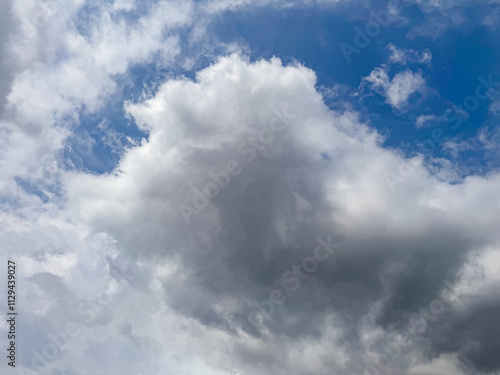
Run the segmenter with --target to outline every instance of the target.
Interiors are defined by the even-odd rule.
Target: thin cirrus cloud
[[[423,51],[419,52],[412,49],[398,48],[394,44],[390,43],[387,47],[391,53],[389,57],[389,61],[393,63],[397,63],[403,65],[410,63],[430,64],[432,60],[432,53],[427,49]]]
[[[428,126],[437,120],[439,119],[434,115],[419,115],[415,120],[415,126],[418,128],[420,128]]]

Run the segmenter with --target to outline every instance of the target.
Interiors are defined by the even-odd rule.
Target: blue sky
[[[0,367],[18,374],[195,375],[377,375],[381,374],[432,375],[499,374],[500,326],[500,170],[500,2],[496,0],[303,0],[110,0],[105,2],[52,0],[17,2],[6,0],[0,24],[0,259],[18,264],[16,370],[2,361]],[[0,300],[8,295],[6,268],[0,269]],[[0,337],[7,337],[6,313],[0,309]]]
[[[342,98],[361,111],[377,130],[391,134],[385,143],[389,147],[414,149],[418,143],[432,138],[432,128],[442,128],[447,138],[464,140],[473,138],[490,118],[488,111],[491,100],[482,101],[477,110],[473,111],[456,132],[448,121],[438,120],[426,129],[416,129],[415,120],[419,115],[431,115],[441,118],[445,112],[463,104],[464,99],[472,94],[479,83],[478,76],[499,76],[498,53],[499,36],[498,31],[478,22],[482,14],[496,7],[492,6],[478,9],[474,4],[461,9],[465,18],[464,22],[435,36],[408,38],[411,30],[426,23],[426,18],[421,9],[413,5],[401,8],[401,15],[409,20],[403,24],[390,27],[381,26],[381,30],[361,52],[348,56],[353,60],[348,62],[339,45],[344,42],[354,46],[355,26],[364,31],[368,21],[374,20],[367,9],[357,13],[359,6],[346,6],[341,13],[320,9],[298,9],[282,10],[262,9],[248,13],[227,13],[214,26],[215,32],[224,42],[243,41],[248,44],[253,59],[278,56],[285,62],[296,60],[315,71],[318,78],[317,86],[330,87],[337,84],[346,85],[346,95]],[[433,91],[417,106],[402,113],[396,112],[379,96],[368,98],[350,97],[357,91],[363,77],[368,76],[374,68],[387,63],[390,52],[387,48],[391,43],[399,48],[419,51],[428,50],[432,52],[432,63],[428,66],[416,63],[408,63],[404,68],[423,70],[429,88]],[[457,163],[479,168],[476,173],[483,173],[491,167],[481,170],[485,165],[480,161],[488,156],[480,150],[453,158]],[[438,147],[432,151],[433,156],[452,157]],[[389,70],[393,74],[401,71],[402,67],[397,64]]]
[[[309,7],[281,9],[269,5],[246,11],[227,11],[217,16],[208,27],[211,37],[225,44],[235,43],[241,45],[253,61],[263,58],[278,57],[286,64],[296,61],[313,70],[317,76],[317,87],[327,90],[335,86],[342,85],[341,103],[354,107],[376,129],[387,136],[384,146],[401,149],[408,155],[414,154],[419,144],[431,140],[437,145],[428,151],[431,156],[447,158],[465,171],[462,177],[470,173],[484,174],[497,166],[496,154],[486,153],[479,147],[452,154],[450,149],[443,150],[443,142],[463,143],[474,140],[483,127],[494,133],[496,116],[488,110],[495,97],[493,90],[491,98],[481,100],[477,109],[470,111],[458,129],[452,129],[455,106],[464,106],[464,100],[475,92],[480,76],[487,78],[490,74],[496,83],[500,74],[498,63],[499,30],[480,21],[485,15],[497,9],[494,4],[479,7],[472,5],[460,7],[458,12],[463,19],[457,25],[449,25],[431,35],[413,36],[416,29],[428,26],[428,20],[423,10],[414,4],[400,6],[400,15],[404,20],[382,27],[375,37],[369,37],[370,44],[348,57],[352,60],[348,62],[340,46],[342,42],[355,46],[356,27],[364,31],[368,22],[375,20],[370,12],[381,12],[384,7],[364,8],[347,4],[339,8]],[[133,123],[123,126],[127,121],[121,113],[122,100],[136,100],[145,84],[154,90],[158,77],[181,76],[194,77],[194,70],[175,66],[165,70],[157,69],[153,63],[143,67],[134,65],[123,77],[119,77],[121,98],[107,104],[102,113],[87,116],[84,111],[80,119],[83,127],[94,132],[95,150],[99,157],[95,160],[83,157],[85,167],[98,173],[112,170],[121,156],[100,143],[100,133],[94,130],[102,117],[106,117],[120,131],[136,140],[148,135],[137,131]],[[383,65],[388,66],[389,77],[403,70],[421,71],[428,87],[427,93],[414,105],[402,111],[396,110],[387,104],[383,96],[360,88],[363,78],[368,76],[372,70]],[[433,59],[427,64],[413,62],[390,64],[390,45],[415,52],[430,51]],[[213,60],[213,55],[200,55],[195,66],[196,70],[208,66]],[[417,116],[434,116],[423,129],[416,126]],[[91,6],[80,11],[84,25],[92,13]],[[127,14],[122,16],[130,22],[143,13]],[[433,129],[442,129],[444,135],[433,139]],[[339,97],[330,103],[327,96],[325,101],[332,106],[339,105]],[[181,38],[189,38],[188,29],[181,33]],[[185,51],[188,56],[193,52]]]

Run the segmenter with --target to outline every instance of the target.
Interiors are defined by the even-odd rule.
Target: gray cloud
[[[13,60],[8,51],[7,44],[10,43],[9,37],[15,29],[15,25],[11,15],[12,2],[9,0],[5,0],[2,4],[3,11],[0,17],[0,77],[1,75],[0,84],[0,118],[3,118],[5,112],[6,100],[7,95],[10,93],[12,83],[14,79],[15,73],[13,65]]]
[[[0,105],[12,88],[12,123],[5,128],[13,143],[5,142],[2,200],[2,255],[15,256],[23,265],[21,279],[32,288],[23,305],[25,339],[31,346],[22,346],[23,370],[33,374],[33,349],[42,354],[52,335],[63,332],[68,321],[75,321],[81,329],[46,365],[40,373],[147,374],[173,373],[194,374],[361,374],[384,354],[384,349],[412,328],[412,315],[428,307],[449,283],[469,291],[446,305],[446,310],[430,320],[424,333],[410,344],[413,353],[391,356],[382,373],[416,375],[423,365],[430,365],[428,372],[456,374],[463,365],[487,372],[498,372],[497,271],[487,268],[499,261],[487,259],[477,267],[487,271],[466,278],[472,253],[497,254],[499,236],[498,173],[483,177],[470,176],[459,184],[435,177],[421,160],[416,160],[413,171],[391,190],[383,176],[407,161],[399,154],[381,147],[381,137],[351,110],[329,110],[316,88],[316,74],[299,64],[283,66],[279,59],[251,62],[237,54],[220,58],[193,79],[168,79],[155,93],[124,104],[128,114],[150,137],[126,149],[114,172],[101,175],[62,170],[57,166],[58,154],[72,129],[60,119],[76,121],[83,105],[91,112],[114,93],[114,76],[126,73],[130,66],[152,62],[159,54],[165,67],[180,60],[187,65],[175,35],[165,41],[160,29],[192,27],[195,19],[209,23],[199,11],[214,15],[256,5],[250,1],[210,2],[197,7],[192,2],[160,2],[134,28],[112,21],[115,10],[103,5],[87,39],[66,26],[74,21],[82,2],[52,20],[37,47],[24,46],[17,65],[28,70],[20,76],[1,54],[3,80],[0,87]],[[424,83],[422,78],[410,72],[399,77],[392,92],[389,81],[383,82],[396,107]],[[11,178],[19,173],[32,177],[45,188],[56,181],[61,185],[60,197],[45,189],[46,201],[20,190]],[[320,238],[338,243],[337,251],[310,271],[306,270]],[[45,51],[70,50],[72,58],[52,67]],[[14,24],[6,18],[1,24],[0,43],[5,41]],[[447,11],[450,2],[435,2],[432,12]],[[207,31],[200,26],[190,36],[201,41]],[[193,210],[187,221],[179,207],[182,203]],[[267,303],[278,290],[284,303]],[[118,10],[133,9],[134,3],[122,2]],[[283,6],[283,2],[261,1],[259,5]],[[336,5],[337,1],[313,1],[309,4]],[[248,317],[256,311],[260,315],[256,325]],[[45,172],[55,163],[55,177]],[[445,356],[446,367],[434,364]]]
[[[381,329],[387,338],[408,328],[410,316],[431,302],[445,286],[445,281],[457,283],[470,250],[498,243],[496,207],[491,209],[499,176],[488,179],[472,178],[459,185],[450,185],[431,176],[422,164],[393,194],[385,183],[383,172],[402,162],[399,155],[377,147],[377,135],[359,122],[354,114],[334,112],[326,108],[314,88],[315,76],[304,67],[283,67],[278,60],[250,64],[233,55],[198,73],[197,82],[168,81],[151,101],[128,106],[129,112],[150,131],[150,142],[129,152],[119,166],[121,173],[105,178],[81,175],[67,180],[74,212],[87,212],[85,221],[93,227],[106,230],[121,241],[126,252],[133,254],[139,251],[143,260],[169,263],[171,271],[160,279],[165,291],[164,299],[177,313],[193,318],[204,326],[230,333],[234,341],[235,361],[246,366],[253,364],[266,373],[273,373],[278,365],[298,374],[310,372],[293,369],[293,361],[283,361],[302,342],[310,340],[322,342],[331,319],[335,321],[336,339],[328,343],[329,350],[343,350],[345,373],[362,372],[363,357],[377,349],[367,342],[366,331]],[[328,236],[340,243],[338,252],[313,272],[296,274],[283,285],[282,275],[312,254],[316,238]],[[229,160],[238,160],[242,170],[227,183],[214,198],[199,196],[211,180],[210,172],[218,173]],[[268,144],[252,143],[247,139],[272,120],[285,106],[291,115],[288,125]],[[257,310],[276,287],[284,292],[286,300],[254,326],[248,319],[249,314]],[[488,354],[490,344],[484,344],[468,355],[478,368],[491,370],[497,367]],[[182,203],[195,207],[195,196],[210,203],[186,223],[176,206]],[[468,327],[471,338],[489,340],[472,321],[456,317],[450,327]],[[322,359],[315,373],[328,373],[333,365]],[[242,335],[249,335],[257,343],[252,348],[240,342]],[[462,357],[462,349],[444,346],[436,353],[450,351]],[[135,203],[118,210],[116,204],[125,198]],[[430,346],[421,340],[414,344],[424,353]],[[476,200],[480,191],[492,197],[489,201]],[[452,342],[455,328],[443,333]],[[258,121],[249,121],[244,111],[249,111]],[[391,369],[401,365],[402,358],[391,364]],[[336,155],[328,161],[321,154]],[[251,147],[255,152],[237,153]],[[290,285],[298,283],[300,287],[292,291]],[[433,337],[429,330],[423,337]]]

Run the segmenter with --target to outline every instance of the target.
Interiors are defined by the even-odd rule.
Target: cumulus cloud
[[[9,61],[0,95],[6,109],[0,121],[1,141],[0,212],[2,257],[18,261],[21,321],[20,369],[21,373],[163,374],[352,374],[375,368],[386,374],[438,371],[448,375],[465,372],[464,364],[483,371],[498,371],[498,333],[483,322],[498,326],[497,269],[491,265],[496,262],[499,244],[499,173],[467,177],[458,184],[447,179],[447,165],[436,171],[419,156],[407,160],[398,152],[382,148],[383,138],[351,110],[330,110],[316,87],[316,73],[300,64],[285,65],[278,59],[251,61],[237,53],[220,58],[193,78],[169,77],[158,89],[124,103],[124,110],[146,137],[124,149],[112,130],[104,141],[123,155],[111,173],[98,174],[61,167],[61,153],[83,114],[99,111],[116,91],[119,78],[136,65],[152,63],[167,69],[179,65],[194,67],[197,56],[186,55],[180,40],[185,37],[194,47],[206,31],[207,17],[250,6],[250,1],[162,2],[152,4],[135,18],[127,16],[139,3],[123,0],[98,5],[94,14],[82,0],[46,11],[34,2],[11,3],[12,11],[1,26],[8,29],[0,41],[9,45],[1,59]],[[424,95],[427,87],[421,72],[408,70],[393,75],[377,67],[365,81],[395,109],[403,111],[416,93]],[[394,352],[384,365],[385,350],[423,320],[427,328],[408,341],[413,354]],[[451,288],[455,292],[441,313],[435,313],[435,299]],[[259,5],[289,6],[289,2],[261,1]],[[413,59],[397,49],[400,64]],[[0,296],[5,300],[7,289],[0,283]],[[337,1],[313,1],[309,4],[333,4]],[[8,326],[1,324],[0,334],[5,337]]]
[[[134,64],[144,64],[154,60],[158,66],[167,67],[180,53],[178,39],[178,29],[192,22],[192,3],[164,2],[152,5],[148,12],[133,22],[121,14],[124,7],[106,3],[100,5],[98,15],[87,23],[79,18],[84,11],[85,2],[38,4],[32,2],[12,3],[12,12],[5,16],[7,20],[2,27],[13,26],[2,35],[4,61],[9,62],[1,67],[6,70],[4,83],[12,83],[1,91],[1,103],[5,110],[0,120],[2,151],[0,162],[2,166],[2,194],[11,198],[7,202],[13,203],[23,198],[24,192],[16,181],[24,181],[23,189],[29,185],[35,186],[42,200],[59,194],[61,156],[73,131],[78,127],[82,113],[92,113],[102,109],[119,87],[117,82]]]
[[[410,326],[410,316],[436,298],[447,284],[457,282],[470,251],[498,245],[497,174],[488,178],[472,177],[457,185],[436,179],[418,158],[410,162],[391,190],[385,177],[408,163],[399,154],[380,148],[378,134],[360,122],[355,113],[329,111],[315,88],[315,74],[302,66],[283,66],[278,59],[250,63],[234,54],[199,72],[195,80],[168,80],[150,101],[128,104],[127,109],[141,127],[149,131],[149,139],[126,153],[113,175],[96,176],[72,172],[66,175],[69,215],[95,231],[104,231],[117,240],[126,257],[139,257],[147,272],[148,285],[157,285],[160,300],[171,311],[172,319],[191,318],[198,335],[224,335],[232,346],[230,366],[219,361],[227,349],[220,342],[202,350],[215,368],[238,368],[241,373],[300,373],[361,373],[379,354],[381,343],[389,343]],[[456,308],[465,306],[471,317],[487,308],[495,310],[486,299],[470,305],[459,298],[446,306],[448,314],[432,316],[433,320],[454,319],[443,333],[451,342],[460,326],[472,340],[493,340],[470,320],[453,314]],[[478,365],[496,366],[486,348],[469,352],[465,338],[454,348],[445,345],[429,330],[424,335],[431,344],[419,341],[412,344],[423,353],[433,347],[436,354],[451,352]],[[315,238],[328,238],[339,244],[338,252],[303,279],[282,280],[285,272],[301,265],[317,244]],[[266,301],[275,289],[281,290],[286,301],[273,307],[271,314]],[[409,367],[408,357],[400,356],[387,365],[391,372]],[[197,209],[187,224],[179,207],[181,203]],[[239,174],[221,173],[232,160],[238,163]],[[162,350],[175,350],[164,340],[155,337]],[[203,189],[218,180],[218,194]],[[248,316],[257,310],[262,315],[254,325]],[[298,363],[292,353],[300,353],[309,361]],[[310,295],[318,296],[311,305]],[[182,333],[191,338],[192,330]]]
[[[330,111],[315,88],[315,74],[304,66],[283,66],[278,59],[251,63],[234,54],[199,72],[195,80],[168,80],[151,100],[128,104],[127,110],[149,134],[148,140],[129,150],[112,174],[98,176],[79,172],[64,173],[65,201],[62,212],[38,215],[38,234],[20,218],[3,213],[4,222],[12,223],[3,232],[3,241],[17,248],[32,248],[32,253],[18,259],[31,267],[24,277],[34,288],[27,306],[39,306],[29,309],[24,330],[37,338],[24,355],[26,368],[41,367],[40,356],[65,325],[55,324],[40,332],[41,322],[59,316],[61,322],[76,324],[80,331],[54,361],[45,357],[45,370],[86,368],[95,373],[116,373],[181,371],[185,373],[281,373],[360,373],[377,358],[382,342],[389,343],[409,325],[409,316],[437,296],[447,280],[457,281],[470,250],[497,246],[498,176],[468,178],[459,186],[435,179],[416,158],[413,170],[391,191],[383,175],[398,171],[404,158],[379,146],[379,136],[360,121],[355,113]],[[178,208],[181,203],[194,206],[195,195],[234,159],[242,170],[226,183],[219,180],[220,195],[207,199],[210,203],[187,223]],[[337,253],[308,274],[301,266],[317,245],[317,237],[340,243]],[[427,335],[437,353],[450,351],[479,365],[493,366],[486,348],[473,351],[441,344],[429,331]],[[443,333],[450,341],[461,326],[473,340],[491,340],[470,318],[457,316]],[[286,300],[254,325],[247,316],[259,311],[274,290],[281,290]],[[395,357],[389,366],[395,371],[409,367],[407,356]],[[479,301],[467,307],[468,316],[494,307]],[[297,268],[302,271],[284,283],[281,275]],[[128,353],[129,360],[119,359],[112,352]],[[430,347],[417,342],[413,346],[423,351]],[[74,353],[86,353],[82,360]]]
[[[410,99],[415,93],[419,93],[421,95],[425,95],[427,91],[426,83],[421,71],[414,72],[408,70],[398,73],[391,79],[390,78],[385,67],[376,68],[371,72],[369,76],[364,78],[365,83],[369,84],[371,89],[385,96],[387,103],[391,105],[394,109],[400,110],[404,110],[408,104]]]

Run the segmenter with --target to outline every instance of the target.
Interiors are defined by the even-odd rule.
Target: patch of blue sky
[[[15,176],[14,179],[18,186],[23,189],[26,193],[38,196],[42,202],[47,203],[51,198],[47,195],[52,193],[43,190],[39,184],[34,183],[22,178],[18,176]],[[11,206],[15,202],[10,201],[8,205]],[[8,203],[4,201],[3,203]]]
[[[480,21],[490,6],[479,9],[475,6],[466,7],[464,13],[468,19],[459,27],[450,27],[435,37],[409,37],[411,31],[428,21],[420,9],[415,6],[401,9],[401,16],[409,21],[381,27],[379,34],[370,39],[370,43],[357,54],[352,55],[352,61],[348,62],[339,46],[343,42],[353,45],[357,27],[363,30],[371,16],[369,10],[357,9],[347,7],[340,13],[323,9],[297,9],[277,10],[270,8],[245,13],[227,12],[214,25],[213,30],[220,40],[225,42],[240,41],[247,45],[254,59],[278,56],[286,63],[296,60],[315,71],[318,78],[318,86],[331,87],[337,84],[347,86],[341,98],[369,119],[372,126],[388,136],[385,147],[399,148],[412,155],[419,145],[431,139],[437,147],[427,147],[426,152],[432,157],[451,157],[440,146],[444,140],[458,136],[469,138],[475,137],[488,116],[489,99],[479,100],[479,105],[464,118],[459,128],[451,128],[456,124],[443,116],[452,108],[462,105],[467,97],[475,94],[479,76],[487,78],[491,73],[495,81],[500,81],[499,48],[500,36]],[[421,71],[428,89],[424,96],[418,93],[410,96],[408,107],[404,111],[392,108],[384,96],[373,92],[369,95],[357,94],[362,80],[376,68],[385,65],[390,79],[396,74],[408,69],[414,72]],[[411,49],[417,51],[430,50],[433,57],[430,64],[411,62],[404,64],[396,63],[390,64],[389,58],[390,52],[387,47],[391,43],[401,49]],[[464,163],[481,161],[485,155],[478,149],[475,155],[468,155],[469,151],[457,157]],[[423,127],[416,127],[416,120],[420,115],[434,119]],[[437,128],[442,129],[443,136],[436,137],[440,132]]]
[[[79,125],[67,140],[65,150],[65,168],[70,169],[78,169],[85,170],[100,174],[110,172],[115,168],[126,149],[140,143],[142,138],[148,139],[148,134],[140,129],[124,112],[124,101],[135,101],[141,96],[148,84],[157,79],[152,69],[138,69],[138,70],[116,78],[117,86],[116,92],[110,96],[101,110],[97,112],[90,113],[84,109],[80,114]]]
[[[170,78],[175,78],[181,75],[194,79],[194,72],[188,72],[179,67],[174,69],[160,68],[153,63],[140,65],[132,65],[125,74],[114,77],[117,87],[115,92],[107,98],[101,110],[91,113],[84,108],[80,111],[79,126],[74,131],[73,135],[67,139],[64,155],[66,169],[77,169],[99,174],[111,172],[115,168],[126,149],[140,142],[143,138],[148,139],[148,133],[138,128],[137,124],[127,116],[124,110],[124,103],[128,101],[135,102],[151,97],[155,94],[161,84]],[[211,62],[207,61],[207,65]]]
[[[479,100],[478,108],[467,112],[458,129],[450,119],[457,115],[456,108],[464,107],[464,100],[475,93],[479,76],[486,78],[491,74],[495,81],[500,81],[499,49],[500,36],[480,21],[491,6],[466,8],[467,21],[459,27],[450,27],[435,37],[409,37],[412,31],[430,21],[417,6],[401,8],[401,19],[408,20],[381,27],[379,34],[369,39],[370,43],[347,61],[339,45],[343,42],[354,45],[355,27],[364,30],[368,20],[373,19],[369,9],[344,6],[341,11],[324,8],[304,8],[278,9],[267,7],[241,12],[226,12],[218,17],[208,31],[223,43],[235,42],[248,47],[252,60],[279,56],[285,64],[297,61],[314,70],[318,78],[318,88],[341,87],[340,93],[330,101],[326,98],[325,102],[333,108],[338,107],[338,99],[343,101],[362,114],[362,118],[386,136],[385,146],[400,149],[410,155],[421,149],[420,144],[430,141],[437,145],[424,150],[433,157],[452,157],[441,146],[447,140],[473,138],[489,117],[488,110],[491,99]],[[134,142],[146,137],[123,113],[123,101],[141,98],[144,92],[152,95],[166,79],[182,76],[194,79],[196,71],[209,65],[221,50],[204,54],[188,43],[189,29],[180,31],[180,43],[182,52],[173,65],[167,69],[161,69],[153,64],[131,66],[125,76],[116,78],[120,89],[99,113],[81,115],[81,127],[87,131],[91,140],[92,154],[77,153],[78,137],[68,140],[69,152],[67,157],[74,168],[83,168],[98,173],[109,172],[115,167],[121,156],[120,147],[113,147],[103,140],[101,126],[104,120],[107,127],[120,134],[122,139],[130,139]],[[390,79],[402,71],[421,72],[428,88],[425,94],[412,94],[403,110],[391,106],[384,95],[367,88],[359,89],[364,79],[377,67],[384,67]],[[429,49],[433,60],[429,63],[414,62],[398,63],[389,61],[389,43],[400,49],[410,49],[419,52]],[[484,165],[490,165],[481,149],[460,153],[454,157],[463,163],[482,161]],[[124,15],[131,23],[151,6],[143,4],[134,11]],[[82,25],[86,24],[95,10],[91,5],[82,10]],[[195,65],[187,68],[183,63],[187,57],[194,57]]]

